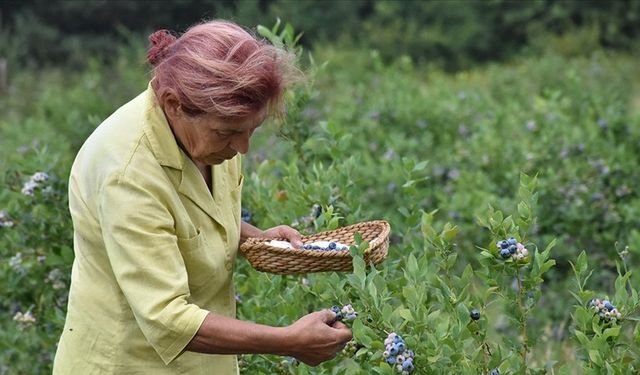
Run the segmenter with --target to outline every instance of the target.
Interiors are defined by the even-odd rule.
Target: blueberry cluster
[[[336,314],[335,320],[333,321],[353,321],[357,317],[357,313],[354,309],[351,304],[347,304],[340,308],[337,306],[333,306],[329,309],[332,311]]]
[[[303,249],[310,250],[338,251],[348,250],[349,248],[348,246],[343,244],[331,241],[316,241],[316,242],[305,244],[303,245]]]
[[[408,350],[402,337],[394,332],[391,332],[384,341],[384,344],[386,349],[383,353],[383,357],[388,364],[396,368],[397,372],[406,375],[410,374],[414,369],[413,358],[414,360],[414,354],[412,350]]]
[[[14,222],[10,219],[6,211],[2,210],[1,212],[0,210],[0,228],[10,228],[14,226]]]
[[[292,367],[294,367],[298,365],[298,360],[292,357],[286,357],[281,360],[278,365],[278,369],[280,374],[290,374],[291,372]]]
[[[529,254],[527,249],[525,248],[523,244],[519,243],[515,238],[512,237],[506,240],[497,241],[496,246],[498,247],[500,256],[505,260],[511,258],[518,260],[523,260],[528,257]]]
[[[610,301],[598,298],[594,298],[588,303],[588,307],[593,308],[596,314],[598,314],[601,320],[601,321],[615,323],[622,318],[621,314],[617,309]]]
[[[48,181],[50,177],[47,173],[43,172],[35,172],[30,178],[23,186],[21,193],[27,196],[33,196],[35,190],[41,186],[44,182]]]

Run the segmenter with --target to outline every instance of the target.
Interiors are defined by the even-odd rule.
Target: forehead
[[[204,117],[205,122],[210,128],[218,130],[224,130],[245,131],[254,129],[261,125],[266,118],[267,115],[266,110],[262,110],[254,114],[245,117],[233,118],[224,118],[210,114]]]

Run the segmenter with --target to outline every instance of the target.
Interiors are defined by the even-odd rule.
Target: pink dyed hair
[[[268,115],[282,115],[284,111],[283,94],[286,88],[295,78],[294,56],[290,52],[277,48],[263,40],[257,38],[241,27],[231,22],[219,20],[215,20],[195,25],[177,38],[165,30],[159,30],[149,36],[151,44],[147,56],[148,62],[153,66],[154,86],[158,99],[169,91],[176,95],[184,111],[189,115],[212,114],[224,118],[239,118],[249,116],[266,107]]]

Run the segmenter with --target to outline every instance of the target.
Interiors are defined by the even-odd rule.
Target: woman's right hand
[[[288,342],[285,344],[289,355],[310,366],[316,366],[323,362],[331,359],[335,357],[337,353],[343,349],[348,341],[352,340],[352,335],[351,331],[347,326],[340,322],[335,322],[331,327],[330,324],[335,320],[335,313],[330,310],[321,310],[304,316],[291,325],[286,328],[286,337]]]

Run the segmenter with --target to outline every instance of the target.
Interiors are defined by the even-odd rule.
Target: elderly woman
[[[235,353],[261,353],[291,356],[311,365],[316,365],[335,356],[351,338],[351,331],[341,323],[330,324],[336,315],[328,309],[308,314],[287,327],[274,327],[236,320],[232,272],[239,241],[248,237],[286,237],[295,245],[301,245],[300,233],[286,225],[262,231],[240,220],[240,199],[243,180],[240,154],[247,153],[251,135],[267,117],[282,111],[282,99],[293,61],[286,52],[255,38],[239,26],[226,21],[213,21],[194,26],[177,39],[163,30],[152,34],[148,60],[154,66],[153,77],[147,90],[119,109],[98,127],[79,151],[71,171],[69,186],[69,204],[74,226],[74,245],[75,255],[66,321],[54,362],[54,374],[238,374]]]

